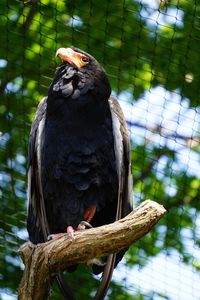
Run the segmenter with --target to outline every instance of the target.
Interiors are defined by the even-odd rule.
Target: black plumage
[[[89,220],[92,226],[99,226],[113,222],[129,213],[131,209],[131,195],[130,148],[126,124],[118,102],[110,96],[111,90],[106,74],[100,65],[91,55],[77,48],[62,48],[57,51],[63,62],[56,70],[55,77],[49,89],[48,96],[43,99],[39,105],[36,114],[31,130],[29,145],[29,172],[28,176],[29,190],[28,220],[27,224],[30,240],[34,243],[44,242],[49,234],[65,232],[68,226],[72,226],[76,230],[78,226],[84,219],[88,221],[86,217],[88,209],[95,208],[95,214]],[[107,269],[107,273],[112,273],[113,266],[117,264],[125,252],[121,250],[116,259],[112,255],[113,261]],[[103,271],[103,266],[94,266],[93,271],[98,273]]]

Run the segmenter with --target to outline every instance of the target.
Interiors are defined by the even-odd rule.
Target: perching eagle
[[[27,224],[30,241],[36,244],[47,240],[48,235],[78,230],[82,221],[88,222],[95,227],[110,223],[127,215],[131,210],[131,199],[132,181],[130,165],[130,146],[126,124],[121,108],[115,98],[110,96],[111,92],[110,84],[104,71],[96,59],[87,53],[77,48],[60,48],[56,53],[63,61],[56,71],[55,77],[49,89],[48,94],[39,104],[31,130],[29,144],[28,201],[28,217]],[[105,266],[93,266],[93,272],[96,274],[104,271],[100,291],[98,291],[96,299],[103,299],[111,278],[113,269],[121,259],[125,251],[121,251],[115,255],[110,255]]]

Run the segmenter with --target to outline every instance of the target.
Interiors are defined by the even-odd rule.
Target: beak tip
[[[66,51],[66,48],[59,48],[56,52],[55,56],[57,57],[58,56],[62,54]]]
[[[57,57],[58,55],[62,61],[65,61],[71,64],[73,64],[73,50],[70,48],[59,48],[56,52],[55,56]]]

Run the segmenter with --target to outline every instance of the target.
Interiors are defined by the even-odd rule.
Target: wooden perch
[[[68,266],[79,263],[83,263],[93,258],[107,255],[118,251],[130,245],[139,239],[151,230],[151,229],[159,220],[166,211],[164,207],[155,202],[150,200],[146,200],[130,214],[124,218],[111,224],[74,233],[75,238],[73,241],[67,234],[57,239],[36,245],[29,242],[23,245],[20,249],[20,254],[25,265],[25,269],[19,288],[19,300],[43,300],[47,299],[50,292],[50,290],[52,279],[58,272],[65,270]]]

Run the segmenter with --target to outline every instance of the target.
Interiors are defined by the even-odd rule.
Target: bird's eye
[[[84,56],[84,57],[81,58],[81,60],[85,63],[89,63],[89,58]]]

